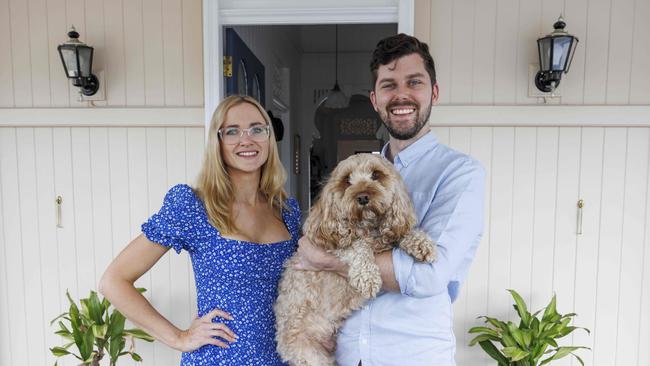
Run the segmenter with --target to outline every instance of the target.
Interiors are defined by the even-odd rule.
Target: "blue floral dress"
[[[184,249],[189,253],[193,266],[197,292],[198,316],[202,316],[216,308],[232,314],[234,321],[218,318],[212,321],[225,323],[239,338],[226,349],[211,345],[204,346],[194,351],[183,353],[180,365],[204,366],[211,365],[261,365],[265,366],[284,365],[276,352],[275,331],[275,320],[273,309],[284,261],[294,253],[299,235],[300,221],[300,210],[295,199],[286,200],[287,209],[282,212],[283,220],[291,236],[289,240],[271,244],[259,244],[224,238],[217,229],[210,224],[203,203],[188,185],[176,185],[167,193],[161,209],[142,225],[142,231],[149,240],[173,248],[178,252]]]

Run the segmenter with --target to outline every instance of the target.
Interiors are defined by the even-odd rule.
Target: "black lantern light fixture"
[[[71,79],[73,85],[80,88],[80,94],[86,96],[92,96],[98,91],[99,85],[99,80],[92,72],[93,53],[94,49],[79,40],[79,34],[75,29],[73,25],[68,33],[68,41],[58,46],[58,51],[60,55],[67,78]]]
[[[546,36],[537,40],[539,56],[539,65],[540,69],[535,76],[535,84],[538,89],[543,92],[552,92],[558,87],[563,73],[567,73],[568,71],[578,43],[578,38],[568,33],[564,30],[566,24],[561,15],[554,24],[554,31]]]

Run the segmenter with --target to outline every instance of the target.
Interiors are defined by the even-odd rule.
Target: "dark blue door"
[[[224,56],[226,63],[230,63],[230,67],[225,68],[225,74],[226,96],[235,94],[251,96],[260,102],[261,106],[265,106],[265,75],[264,66],[232,28],[226,28],[226,38]]]

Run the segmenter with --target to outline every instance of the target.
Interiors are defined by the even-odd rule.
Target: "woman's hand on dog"
[[[216,317],[219,317],[230,320],[234,320],[231,315],[219,309],[215,309],[201,317],[195,318],[187,330],[179,332],[174,348],[184,352],[192,351],[208,344],[223,348],[229,348],[228,343],[236,342],[238,336],[228,327],[222,323],[215,323],[211,321]],[[222,341],[213,337],[218,337],[228,342]]]
[[[347,277],[348,269],[346,264],[342,262],[339,258],[314,245],[305,235],[298,240],[299,245],[297,250],[298,256],[298,262],[292,267],[297,270],[320,271],[327,271],[334,272],[344,277]]]

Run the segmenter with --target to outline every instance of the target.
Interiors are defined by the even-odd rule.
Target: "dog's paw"
[[[351,286],[365,298],[373,298],[377,295],[381,288],[382,284],[381,277],[379,273],[375,273],[363,272],[355,270],[351,268],[349,275],[349,282]]]
[[[436,245],[428,236],[424,231],[416,230],[408,237],[403,240],[400,246],[401,248],[418,261],[423,262],[432,263],[436,258]]]

